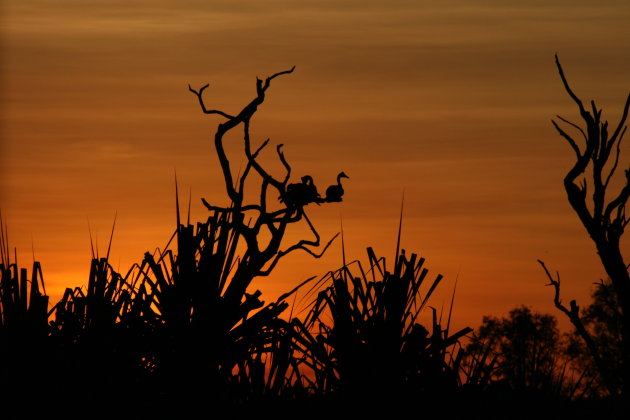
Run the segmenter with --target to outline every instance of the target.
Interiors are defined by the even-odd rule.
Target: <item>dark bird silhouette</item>
[[[321,197],[317,190],[312,178],[310,175],[306,175],[301,178],[301,183],[294,183],[288,185],[284,194],[279,198],[280,202],[284,202],[288,204],[299,206],[303,206],[313,202],[321,202]]]
[[[326,191],[326,196],[324,201],[329,202],[341,202],[343,194],[344,194],[344,190],[341,184],[341,178],[350,178],[344,172],[340,172],[337,177],[337,184],[334,184],[328,187]]]
[[[321,201],[321,197],[314,182],[312,177],[310,175],[306,175],[301,178],[303,184],[305,185],[304,189],[305,195],[306,200],[307,198],[307,203],[311,202],[315,202],[319,203]]]

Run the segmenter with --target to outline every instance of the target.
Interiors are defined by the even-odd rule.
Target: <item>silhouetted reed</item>
[[[310,309],[303,320],[297,319],[292,320],[298,331],[297,340],[300,364],[311,373],[305,376],[314,394],[338,393],[342,399],[357,408],[364,404],[371,409],[394,408],[423,399],[429,405],[436,396],[451,394],[460,386],[458,373],[460,360],[458,341],[472,329],[465,328],[454,333],[449,332],[450,312],[444,328],[434,308],[428,305],[429,300],[442,279],[441,274],[427,282],[428,270],[423,267],[425,259],[413,254],[409,257],[403,251],[396,259],[393,272],[387,271],[385,258],[376,256],[372,248],[368,248],[368,265],[366,269],[358,260],[328,274],[320,281],[329,284],[309,303]],[[431,311],[431,324],[428,330],[419,322],[423,310]]]
[[[31,410],[28,403],[32,395],[41,395],[46,385],[40,380],[42,372],[49,366],[47,347],[48,331],[47,316],[48,297],[46,294],[40,262],[33,262],[30,279],[26,268],[20,268],[16,257],[11,262],[6,226],[0,216],[0,403],[0,417],[7,418],[14,416],[27,416]]]
[[[154,255],[147,253],[142,263],[132,271],[130,283],[134,290],[133,301],[150,329],[150,338],[153,351],[149,355],[153,376],[171,393],[198,394],[198,398],[215,398],[220,401],[239,403],[246,399],[252,389],[260,386],[257,378],[261,357],[268,353],[279,352],[281,338],[288,324],[278,316],[286,308],[286,304],[271,303],[266,305],[260,299],[260,292],[249,293],[244,291],[238,299],[233,298],[233,290],[243,278],[233,276],[248,263],[247,258],[235,258],[239,235],[230,224],[231,214],[216,211],[205,223],[198,223],[196,227],[180,225],[176,233],[177,252],[167,249]],[[279,385],[274,383],[269,389],[277,389]]]

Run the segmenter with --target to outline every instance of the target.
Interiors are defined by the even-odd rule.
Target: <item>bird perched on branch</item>
[[[326,196],[324,200],[326,202],[341,202],[343,194],[344,194],[344,190],[341,184],[341,178],[350,178],[344,172],[340,172],[337,177],[337,184],[334,184],[328,187],[326,191]]]
[[[301,177],[302,182],[305,186],[305,198],[307,199],[307,203],[314,202],[318,203],[321,202],[321,197],[314,182],[312,177],[308,175]]]
[[[282,202],[298,206],[303,206],[313,202],[321,203],[321,197],[317,190],[312,178],[310,175],[306,175],[301,178],[301,183],[294,183],[288,185],[284,194],[279,197],[280,202]]]

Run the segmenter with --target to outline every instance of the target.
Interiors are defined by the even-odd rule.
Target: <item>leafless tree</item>
[[[250,102],[236,115],[231,115],[225,112],[207,108],[202,96],[208,84],[196,90],[189,86],[189,90],[197,96],[202,110],[205,114],[214,114],[226,118],[225,122],[219,124],[214,137],[214,143],[231,203],[228,209],[209,204],[204,198],[203,203],[210,210],[231,214],[233,226],[246,243],[246,250],[241,259],[231,284],[224,297],[227,301],[240,300],[253,277],[269,275],[281,258],[296,250],[302,250],[317,258],[321,257],[337,235],[330,239],[319,254],[313,250],[320,246],[320,236],[307,215],[304,207],[312,202],[321,203],[325,202],[317,196],[301,197],[299,201],[290,198],[291,187],[306,185],[304,184],[289,184],[292,169],[282,150],[282,144],[277,145],[276,152],[287,174],[281,179],[277,179],[264,169],[256,159],[269,142],[269,138],[252,151],[250,132],[250,122],[258,108],[264,102],[266,93],[274,78],[294,72],[294,68],[276,73],[263,80],[256,78],[256,97]],[[240,126],[243,130],[244,150],[247,162],[243,171],[235,178],[223,145],[225,134]],[[314,239],[302,239],[281,250],[283,238],[288,227],[305,219]],[[245,203],[245,190],[247,178],[253,173],[252,169],[261,177],[258,203]],[[264,246],[259,239],[264,228],[271,236]],[[252,221],[245,217],[251,212],[256,213]]]
[[[556,119],[551,121],[557,131],[569,144],[576,156],[575,162],[564,177],[564,185],[569,203],[577,215],[594,243],[603,267],[618,297],[618,303],[622,317],[622,371],[619,380],[606,374],[606,369],[599,369],[609,392],[613,395],[621,395],[625,406],[628,400],[628,386],[630,382],[630,278],[627,264],[622,253],[620,240],[629,221],[626,211],[626,205],[630,196],[630,166],[624,170],[620,189],[615,189],[612,182],[619,165],[621,143],[627,128],[625,124],[630,106],[630,94],[626,101],[619,122],[610,130],[607,120],[602,120],[602,109],[598,108],[594,101],[590,101],[590,110],[571,89],[559,60],[556,54],[556,64],[565,89],[578,108],[584,127],[557,115],[558,120],[567,125],[562,127]],[[585,327],[581,319],[579,305],[572,299],[568,308],[560,299],[560,275],[553,276],[543,262],[539,261],[555,291],[554,300],[555,306],[568,317],[585,342],[598,366],[602,366],[601,356],[589,332]],[[566,131],[567,126],[576,131],[573,136]]]

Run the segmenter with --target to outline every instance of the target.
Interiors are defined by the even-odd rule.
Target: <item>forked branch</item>
[[[300,249],[308,253],[315,258],[321,258],[326,251],[339,234],[340,233],[335,234],[327,243],[321,252],[322,253],[315,253],[307,246],[314,247],[319,247],[320,243],[320,236],[319,234],[306,214],[301,209],[300,211],[307,222],[311,231],[315,235],[315,240],[301,240],[284,250],[278,251],[267,269],[259,271],[259,275],[264,276],[268,276],[281,258],[296,250]]]
[[[630,196],[630,176],[627,169],[623,186],[617,195],[606,204],[605,197],[612,178],[618,166],[620,153],[620,146],[627,128],[625,124],[630,108],[630,94],[626,100],[621,117],[612,135],[608,135],[608,121],[601,121],[602,111],[591,100],[591,112],[587,111],[583,103],[571,89],[557,55],[555,57],[556,65],[566,91],[572,99],[578,106],[580,114],[586,125],[585,129],[559,116],[560,120],[578,130],[584,139],[585,146],[582,151],[574,139],[552,119],[552,124],[557,131],[568,143],[576,154],[576,160],[572,168],[567,172],[564,182],[569,201],[592,238],[596,241],[600,238],[609,239],[612,243],[616,243],[624,230],[618,230],[619,226],[624,227],[627,223],[624,208]],[[587,205],[586,182],[584,178],[581,186],[576,183],[578,178],[585,175],[589,165],[592,165],[592,176],[593,186],[592,205]],[[606,230],[611,226],[617,227],[612,231]],[[614,150],[614,161],[609,162]]]
[[[188,87],[190,91],[197,96],[199,102],[203,112],[206,114],[215,114],[220,115],[226,118],[231,119],[235,118],[235,117],[222,111],[218,110],[208,110],[206,107],[202,97],[204,90],[210,86],[207,84],[202,87],[198,91],[192,88],[189,83]]]
[[[251,272],[238,280],[238,290],[244,290],[251,279],[244,278],[250,276],[266,276],[271,272],[281,258],[296,250],[301,249],[319,259],[338,235],[336,235],[327,243],[321,253],[314,252],[311,248],[320,246],[320,236],[304,212],[303,206],[312,202],[324,202],[315,200],[319,195],[311,181],[306,183],[303,176],[302,184],[294,184],[304,188],[311,188],[316,192],[307,199],[295,200],[287,200],[287,184],[290,178],[292,169],[284,154],[281,143],[276,148],[276,153],[286,172],[280,179],[276,178],[265,169],[257,160],[259,154],[268,143],[269,139],[265,140],[260,147],[252,151],[250,132],[250,121],[257,109],[264,101],[266,92],[275,78],[294,72],[295,66],[290,69],[276,73],[264,79],[256,78],[256,96],[235,115],[206,107],[203,98],[203,93],[210,86],[207,84],[196,90],[189,86],[189,91],[196,96],[204,114],[217,114],[227,119],[218,126],[214,139],[215,147],[221,166],[228,195],[232,202],[230,207],[222,207],[211,205],[203,198],[202,202],[207,209],[232,215],[230,225],[245,237],[248,244],[246,255],[241,263],[249,266],[240,273]],[[244,151],[247,159],[247,163],[242,173],[235,179],[232,174],[230,162],[225,151],[223,142],[225,134],[241,124],[243,128]],[[289,225],[299,222],[302,218],[306,220],[315,240],[301,240],[284,250],[280,250],[281,242]],[[262,178],[258,204],[243,204],[247,179],[253,172]],[[273,187],[277,192],[282,208],[268,211],[267,196],[269,187]],[[264,250],[260,250],[257,239],[263,227],[267,228],[272,237]],[[244,222],[246,211],[254,211],[258,213],[253,224]]]
[[[546,286],[552,286],[554,289],[554,304],[556,308],[565,313],[586,345],[596,365],[604,383],[608,391],[611,395],[616,395],[618,391],[618,385],[614,379],[609,375],[596,344],[591,335],[585,327],[579,313],[579,307],[574,299],[570,301],[570,308],[567,308],[562,302],[560,296],[560,276],[557,271],[555,279],[542,260],[536,260],[542,267],[549,281]]]
[[[215,135],[215,146],[224,176],[227,192],[235,207],[240,207],[243,197],[235,190],[229,159],[228,159],[223,146],[223,136],[230,130],[242,123],[248,123],[251,118],[256,111],[258,106],[264,102],[266,90],[270,87],[272,80],[281,75],[292,73],[295,68],[295,66],[288,70],[276,73],[262,81],[261,79],[256,78],[256,84],[257,96],[252,100],[235,116],[226,113],[218,110],[210,110],[206,107],[202,96],[205,89],[209,87],[209,83],[205,85],[198,90],[193,89],[189,84],[189,91],[196,95],[202,110],[206,114],[216,114],[228,118],[226,122],[220,124]],[[252,160],[250,151],[248,151],[248,159]],[[257,171],[261,168],[254,165]],[[248,137],[248,128],[246,128],[246,133]]]

